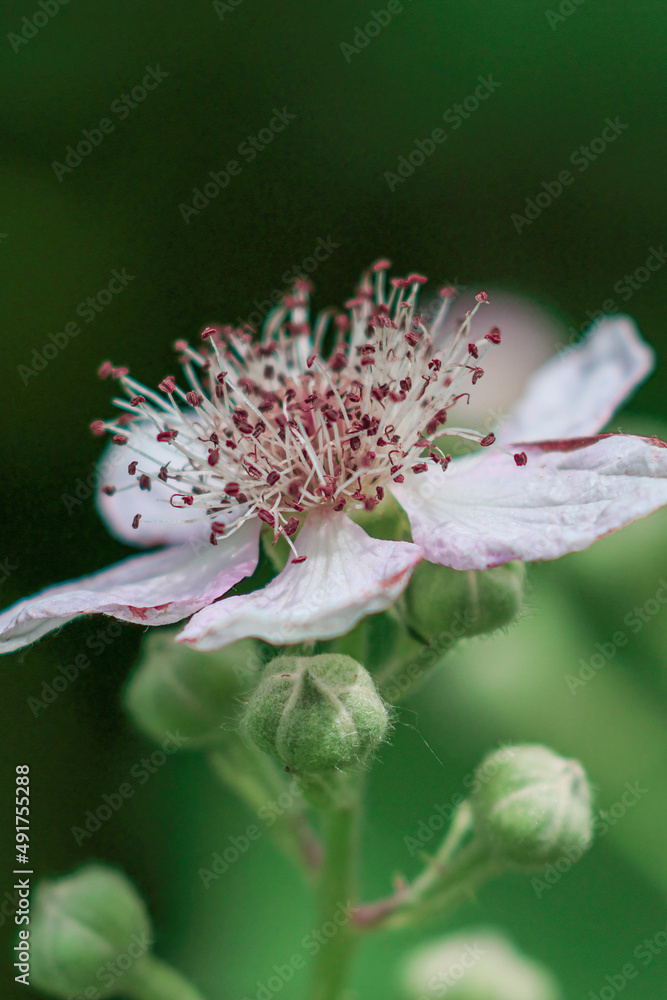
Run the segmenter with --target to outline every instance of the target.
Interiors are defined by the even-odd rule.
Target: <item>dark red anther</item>
[[[95,436],[103,436],[106,430],[104,422],[100,420],[95,420],[90,424],[90,428],[92,432]]]
[[[513,457],[516,464],[519,467],[527,465],[527,455],[524,451],[520,453],[516,453]]]
[[[488,303],[489,301],[487,293],[484,291],[482,291],[475,296],[476,301],[482,303]]]
[[[420,336],[415,333],[409,330],[404,336],[404,340],[412,346],[416,346],[419,342]]]
[[[136,472],[138,464],[139,463],[135,460],[128,465],[128,473],[130,476],[134,476]]]
[[[410,274],[407,279],[407,283],[410,284],[416,283],[419,284],[425,284],[429,280],[425,277],[418,274]]]
[[[490,433],[480,440],[480,445],[483,447],[487,447],[491,445],[496,441],[494,433]]]
[[[406,478],[402,474],[394,476],[394,482],[399,483],[399,484],[404,482],[404,478]]]
[[[396,278],[391,279],[391,283],[394,287],[399,288],[406,288],[410,287],[410,282],[404,279]]]
[[[389,397],[392,402],[403,402],[406,398],[406,392],[402,391],[399,394],[394,391],[389,392]]]
[[[220,385],[224,385],[225,378],[228,373],[226,371],[222,371],[216,375],[216,380]]]
[[[208,458],[207,459],[209,466],[213,467],[218,463],[220,456],[220,452],[218,448],[209,450]]]
[[[158,477],[161,481],[166,482],[168,477],[168,471],[166,466],[162,466],[160,469],[159,475]]]
[[[102,364],[98,370],[97,374],[101,379],[105,379],[111,376],[115,367],[111,363],[107,361]]]
[[[225,523],[217,521],[213,521],[211,524],[211,530],[213,534],[220,535],[224,535],[226,528]]]
[[[477,346],[473,343],[468,343],[468,351],[471,356],[476,360],[479,356],[479,352]]]
[[[146,403],[146,398],[142,395],[138,395],[133,397],[130,401],[130,405],[135,407],[142,403]]]
[[[159,383],[160,390],[166,393],[173,393],[176,388],[176,382],[174,376],[167,376],[163,381]]]
[[[306,562],[307,556],[301,556],[290,560],[294,564],[298,564]]]
[[[452,459],[452,455],[447,455],[442,458],[439,463],[443,471],[446,471]]]
[[[317,354],[311,354],[307,359],[307,367],[310,368],[315,360],[317,356]]]
[[[109,485],[105,485],[102,489],[103,493],[108,496],[113,496],[116,491],[116,487]]]
[[[224,492],[229,496],[234,497],[238,495],[240,491],[240,487],[239,483],[235,482],[228,482],[224,488]]]
[[[497,327],[493,327],[489,333],[485,335],[485,339],[489,341],[494,344],[501,344],[501,330]]]
[[[159,432],[156,437],[158,442],[168,442],[176,438],[179,432],[175,430],[166,430],[168,431]]]
[[[201,334],[202,340],[206,340],[216,335],[217,331],[215,328],[206,328]]]
[[[151,489],[151,482],[150,477],[146,474],[142,474],[139,479],[139,485],[141,490],[150,491]]]
[[[125,436],[120,434],[115,434],[112,439],[113,443],[119,445],[126,445],[129,439]]]
[[[252,434],[253,430],[253,425],[245,421],[238,424],[237,425],[239,432],[243,434],[248,435]]]
[[[170,500],[170,505],[175,508],[180,509],[183,507],[193,505],[194,499],[192,495],[180,494],[173,494]],[[174,499],[182,499],[184,504],[174,504]]]
[[[248,500],[247,496],[243,493],[239,493],[236,497],[236,501],[240,504],[244,504],[248,502]]]
[[[258,510],[258,516],[261,521],[270,525],[271,526],[275,526],[275,517],[269,510],[263,509]]]
[[[426,429],[426,433],[430,435],[434,434],[440,426],[441,426],[447,421],[447,410],[443,408],[438,411],[428,423]]]
[[[295,533],[299,526],[299,520],[295,517],[290,517],[287,521],[283,529],[284,535],[290,536]]]
[[[427,471],[428,467],[427,463],[421,462],[423,463],[418,463],[411,468],[414,473],[422,473]]]
[[[223,399],[225,395],[224,389],[222,385],[216,384],[214,388],[215,396],[218,399]]]
[[[360,447],[361,442],[359,437],[355,436],[350,439],[349,443],[350,447],[353,451],[357,451]]]
[[[400,387],[404,392],[408,392],[412,387],[412,379],[407,375],[404,379],[400,380]]]
[[[333,507],[334,511],[339,512],[343,510],[344,510],[346,502],[345,499],[343,499]]]
[[[234,451],[237,447],[236,443],[232,440],[228,438],[225,442],[226,447]]]
[[[474,386],[478,380],[484,375],[484,370],[480,367],[475,367],[472,371],[472,383]]]
[[[373,356],[364,356],[361,360],[361,367],[365,367],[372,366],[375,360]]]
[[[428,369],[436,372],[440,371],[441,367],[441,361],[437,359],[432,359],[428,365]]]
[[[195,407],[199,407],[203,402],[204,397],[197,393],[198,392],[190,391],[186,395],[186,400],[189,405]]]
[[[212,531],[211,531],[209,536],[209,540],[210,544],[215,545],[217,546],[218,542],[218,540],[216,534]]]
[[[214,432],[212,432],[209,438],[209,439],[214,445],[218,445],[219,443],[219,439],[218,435]]]
[[[275,471],[270,472],[267,477],[267,481],[268,485],[272,486],[276,484],[280,478],[279,472]]]
[[[132,524],[132,528],[134,529],[138,529],[139,525],[142,515],[140,514],[136,514],[133,519]]]
[[[384,488],[379,486],[377,487],[376,488],[376,494],[379,501],[383,500],[384,498]]]
[[[247,472],[252,478],[257,479],[261,479],[262,477],[260,470],[253,465],[248,462],[245,467]]]

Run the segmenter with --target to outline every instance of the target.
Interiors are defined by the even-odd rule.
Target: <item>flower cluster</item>
[[[422,275],[387,280],[388,261],[380,261],[367,273],[345,311],[324,310],[311,323],[308,282],[301,281],[267,319],[260,337],[247,328],[204,329],[201,347],[176,342],[185,381],[168,374],[154,390],[132,379],[127,369],[104,363],[99,375],[116,381],[126,395],[113,401],[121,412],[115,420],[93,422],[93,433],[113,436],[97,505],[116,536],[131,544],[165,549],[129,559],[83,580],[57,585],[15,605],[0,616],[0,650],[18,649],[80,614],[100,613],[155,626],[193,616],[178,638],[199,649],[218,648],[250,635],[278,645],[344,634],[364,615],[384,610],[400,595],[421,559],[455,569],[487,569],[514,560],[550,559],[578,549],[667,502],[667,451],[661,440],[598,433],[621,401],[650,370],[653,356],[627,317],[613,317],[598,323],[578,346],[549,362],[537,373],[511,419],[487,435],[452,424],[451,410],[463,408],[484,373],[485,353],[502,349],[500,329],[479,325],[488,296],[483,292],[452,334],[445,318],[454,290],[441,289],[441,306],[431,324],[422,321],[417,304]],[[263,589],[219,599],[257,567],[260,529],[292,550],[285,568]],[[373,538],[351,516],[381,507],[391,493],[411,522],[412,542]],[[447,435],[471,441],[472,453],[452,460],[444,443]]]

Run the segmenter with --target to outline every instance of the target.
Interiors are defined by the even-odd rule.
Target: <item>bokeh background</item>
[[[406,0],[362,49],[358,33],[387,3],[246,0],[98,5],[72,0],[44,18],[37,0],[5,0],[0,17],[3,158],[0,167],[0,267],[2,275],[2,605],[53,582],[91,572],[128,553],[99,522],[85,483],[94,471],[100,443],[88,433],[89,420],[108,414],[109,386],[94,377],[100,361],[124,363],[151,384],[173,367],[171,345],[177,337],[194,337],[205,324],[248,318],[324,241],[331,251],[313,274],[320,306],[344,301],[365,264],[387,254],[400,272],[419,270],[437,283],[520,292],[545,304],[568,341],[603,307],[628,310],[655,346],[661,366],[613,427],[665,435],[665,267],[631,278],[667,236],[664,190],[665,5],[591,0],[564,2]],[[364,893],[384,893],[394,872],[414,873],[418,865],[403,841],[460,787],[482,754],[501,740],[539,740],[585,761],[604,809],[618,803],[627,781],[647,789],[586,858],[540,895],[526,878],[509,877],[485,889],[453,922],[368,944],[358,959],[353,986],[359,997],[398,996],[395,980],[399,950],[451,927],[502,924],[524,950],[553,966],[571,999],[596,995],[642,943],[667,927],[667,697],[665,608],[655,597],[667,576],[667,520],[659,513],[581,554],[532,569],[526,618],[502,638],[463,646],[399,714],[395,735],[373,771],[365,830]],[[14,765],[28,761],[32,772],[32,857],[37,874],[65,872],[90,857],[118,864],[137,880],[156,918],[159,953],[189,973],[211,1000],[254,997],[274,965],[289,959],[314,923],[307,892],[266,838],[205,891],[196,871],[254,819],[219,789],[199,755],[176,755],[93,837],[78,848],[70,831],[152,749],[124,719],[118,696],[140,648],[141,630],[127,625],[111,640],[104,623],[88,619],[3,662],[3,814],[10,814]],[[28,702],[103,629],[92,666],[36,718]],[[665,997],[667,953],[659,952],[624,989],[626,1000]],[[567,679],[620,629],[629,640],[590,681],[572,691]],[[530,222],[512,220],[566,168],[575,180]],[[399,184],[388,176],[437,127],[448,137]],[[182,207],[234,158],[242,169],[195,214]],[[295,117],[253,159],[239,147],[268,126],[277,109]],[[84,302],[108,287],[114,269],[131,277],[124,288],[90,317]],[[78,164],[65,156],[104,118],[114,125]],[[11,890],[13,829],[2,823],[0,891]],[[455,111],[475,90],[490,75],[494,91],[464,118]],[[81,330],[39,369],[38,359],[69,322]],[[0,956],[4,995],[13,996],[9,934]],[[151,70],[158,83],[141,102],[121,103]],[[617,139],[582,156],[609,120],[619,122]],[[304,974],[284,995],[307,995]],[[645,614],[639,630],[627,622],[637,607]]]

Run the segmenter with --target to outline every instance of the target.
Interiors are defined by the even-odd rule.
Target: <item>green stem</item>
[[[391,897],[357,907],[353,918],[357,929],[365,931],[397,927],[420,921],[434,913],[450,912],[469,898],[473,891],[491,878],[502,873],[504,865],[490,858],[485,845],[474,839],[467,846],[460,848],[461,843],[471,829],[471,814],[469,804],[464,802],[454,817],[451,829],[434,858],[428,860],[427,867],[412,884],[401,886]]]
[[[357,936],[350,922],[349,909],[356,891],[355,876],[357,825],[357,803],[348,802],[325,813],[323,818],[325,854],[319,886],[318,925],[316,929],[322,937],[322,945],[317,955],[313,978],[312,1000],[339,1000],[343,993]],[[335,927],[335,933],[328,934]]]
[[[239,739],[231,739],[225,748],[211,752],[209,759],[215,774],[259,817],[272,801],[275,805],[268,814],[275,820],[270,827],[271,835],[286,855],[298,865],[311,874],[317,870],[321,862],[322,852],[321,847],[302,806],[301,794],[294,783],[288,785],[272,760],[257,748],[247,746]],[[292,800],[284,806],[285,797]]]
[[[169,965],[154,956],[148,955],[134,967],[122,987],[123,993],[132,1000],[203,1000],[202,994],[187,980],[178,972]]]

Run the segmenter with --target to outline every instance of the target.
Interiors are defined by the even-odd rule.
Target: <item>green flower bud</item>
[[[158,742],[163,741],[166,733],[178,729],[187,739],[186,746],[191,749],[212,746],[224,741],[229,720],[238,715],[238,698],[263,667],[255,640],[242,640],[213,653],[203,653],[173,642],[177,629],[160,629],[152,632],[146,639],[142,657],[125,691],[125,705],[137,727]]]
[[[83,994],[93,986],[99,998],[116,995],[120,984],[115,980],[106,987],[104,978],[96,974],[110,962],[116,962],[121,955],[128,955],[133,964],[138,963],[148,954],[152,939],[152,928],[146,908],[132,883],[119,871],[99,864],[88,864],[69,876],[43,882],[38,886],[33,903],[30,932],[31,958],[31,985],[52,996],[65,998]]]
[[[492,855],[511,864],[530,869],[554,862],[577,851],[577,858],[591,844],[593,821],[590,786],[583,768],[577,761],[565,759],[547,748],[539,745],[518,745],[490,754],[478,768],[471,798],[477,837],[485,843]]]
[[[280,656],[269,664],[264,678],[251,695],[244,720],[245,730],[252,741],[264,751],[279,758],[285,765],[296,772],[313,773],[334,769],[352,769],[366,758],[384,738],[388,724],[388,714],[369,673],[350,656],[330,653],[312,657]]]
[[[485,571],[458,571],[423,561],[414,571],[405,595],[406,619],[408,625],[426,642],[441,642],[446,650],[455,639],[489,633],[511,623],[521,611],[525,581],[525,565],[521,562],[513,562]]]
[[[561,1000],[562,994],[550,972],[541,964],[521,955],[504,935],[491,930],[482,929],[448,937],[419,949],[409,960],[404,976],[405,997],[409,1000],[429,1000],[445,996],[450,1000]]]

